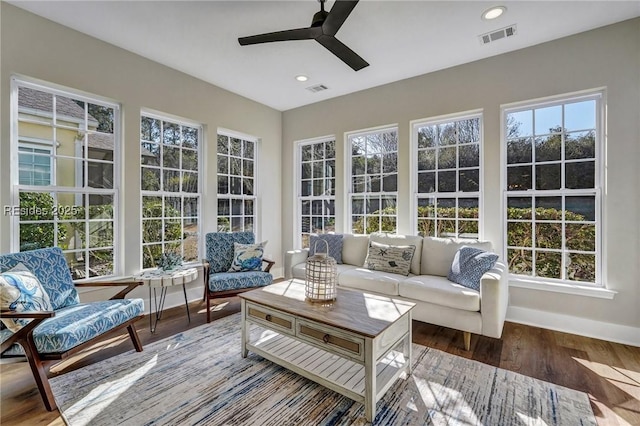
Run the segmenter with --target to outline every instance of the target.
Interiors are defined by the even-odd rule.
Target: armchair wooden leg
[[[127,327],[127,329],[133,344],[137,352],[141,352],[143,351],[143,347],[141,343],[137,334],[137,330],[133,324],[132,324]]]
[[[471,333],[469,332],[463,332],[464,344],[465,350],[468,351],[470,350],[471,337]]]
[[[207,289],[205,289],[206,299],[206,317],[207,323],[210,323],[210,297],[209,293]]]
[[[48,411],[54,411],[57,407],[49,382],[46,369],[35,347],[33,340],[28,338],[20,342],[25,352],[27,359],[45,406]]]

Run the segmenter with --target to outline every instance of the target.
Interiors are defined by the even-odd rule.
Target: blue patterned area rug
[[[132,351],[51,379],[51,386],[64,420],[70,425],[274,425],[365,425],[364,406],[251,353],[245,360],[240,357],[240,314],[235,314],[146,346],[143,353]],[[586,394],[436,350],[413,344],[413,371],[410,379],[397,381],[378,404],[375,425],[572,425],[596,425],[595,419]]]

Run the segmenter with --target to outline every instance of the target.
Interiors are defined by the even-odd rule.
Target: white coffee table
[[[198,269],[194,267],[180,267],[167,271],[159,269],[145,271],[135,276],[135,279],[143,281],[145,285],[149,286],[150,325],[150,329],[151,333],[155,333],[158,322],[161,318],[166,298],[167,288],[173,286],[182,285],[183,289],[185,304],[189,321],[190,323],[190,315],[185,285],[197,279],[198,275]],[[158,303],[156,289],[160,288],[160,300]],[[151,303],[151,296],[153,288],[154,304]],[[152,308],[156,308],[154,313]],[[155,315],[155,321],[152,319]]]
[[[377,402],[403,373],[409,377],[411,365],[411,310],[415,305],[409,302],[383,296],[338,288],[336,301],[322,305],[305,301],[305,285],[299,280],[289,280],[240,294],[242,314],[242,334],[241,351],[243,358],[250,351],[365,405],[365,418],[370,422],[374,421]]]

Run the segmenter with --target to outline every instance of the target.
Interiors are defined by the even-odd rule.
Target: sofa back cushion
[[[73,282],[69,267],[61,249],[57,247],[54,247],[22,252],[0,255],[0,272],[4,272],[14,267],[20,262],[35,275],[48,295],[52,308],[55,310],[68,306],[74,305],[79,303],[79,297]]]
[[[421,264],[421,275],[431,275],[447,277],[457,251],[463,246],[472,247],[487,251],[492,251],[492,244],[488,241],[484,241],[444,238],[427,237],[423,241],[423,246]]]
[[[342,263],[353,265],[360,267],[363,265],[368,251],[369,235],[351,234],[343,234],[342,259]]]
[[[342,234],[311,234],[309,246],[309,256],[313,256],[317,253],[326,253],[331,257],[335,259],[337,264],[343,264],[342,258],[343,236]]]
[[[415,246],[415,251],[411,263],[410,272],[416,275],[420,275],[421,267],[421,254],[423,246],[423,238],[419,236],[399,235],[380,232],[377,232],[370,234],[370,241],[388,245],[401,246],[411,245]],[[450,261],[446,271],[444,274],[445,277],[449,271]],[[366,248],[365,253],[366,255]]]

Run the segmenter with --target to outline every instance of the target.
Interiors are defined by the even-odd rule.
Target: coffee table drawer
[[[273,310],[257,304],[247,303],[246,308],[246,314],[247,318],[254,322],[262,324],[269,328],[286,333],[291,335],[295,335],[295,319],[294,317],[276,310]]]
[[[364,361],[364,339],[352,335],[342,330],[322,324],[308,321],[301,319],[297,319],[296,336],[301,339],[323,349],[329,349],[333,352],[339,353],[356,360]]]

